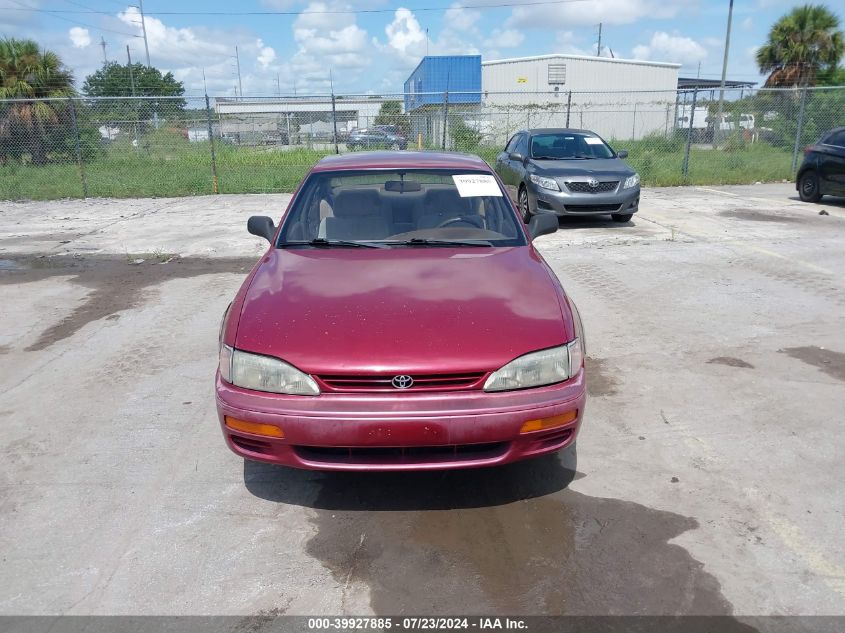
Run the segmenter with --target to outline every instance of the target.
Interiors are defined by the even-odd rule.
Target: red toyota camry
[[[350,154],[323,158],[304,179],[277,228],[270,217],[251,217],[247,230],[268,240],[271,246],[250,273],[223,317],[215,395],[222,430],[229,448],[245,458],[302,468],[332,470],[422,470],[477,467],[502,464],[574,446],[585,404],[584,341],[578,311],[531,240],[558,228],[556,215],[535,215],[525,227],[497,176],[479,157],[444,153],[382,152]]]

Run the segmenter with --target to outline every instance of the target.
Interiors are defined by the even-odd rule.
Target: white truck
[[[705,106],[695,106],[694,112],[691,105],[678,105],[676,124],[677,129],[686,130],[690,130],[693,142],[702,142],[705,138],[708,128],[708,108]]]

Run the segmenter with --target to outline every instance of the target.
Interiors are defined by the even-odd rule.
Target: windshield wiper
[[[378,248],[388,248],[385,245],[372,242],[364,242],[345,240],[331,240],[324,238],[316,238],[309,241],[297,241],[285,242],[281,244],[282,247],[290,245],[307,245],[317,247],[355,247]]]
[[[386,243],[390,245],[402,245],[414,246],[418,245],[429,246],[459,246],[490,247],[494,245],[489,241],[483,240],[454,240],[442,239],[420,238],[413,238],[406,240]]]

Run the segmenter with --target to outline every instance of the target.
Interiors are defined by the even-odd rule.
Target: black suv
[[[802,201],[809,202],[816,202],[824,195],[845,195],[845,126],[828,131],[816,144],[807,147],[804,151],[805,156],[799,169],[796,180],[796,188]]]

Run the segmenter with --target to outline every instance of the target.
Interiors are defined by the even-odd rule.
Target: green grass
[[[84,165],[89,197],[161,197],[210,194],[214,193],[210,149],[208,143],[191,143],[177,135],[160,131],[142,138],[139,148],[132,147],[128,138],[113,144]],[[693,148],[690,155],[689,177],[685,181],[681,172],[684,153],[683,144],[670,139],[648,138],[642,140],[613,142],[615,147],[630,151],[628,162],[640,173],[643,185],[651,186],[740,184],[792,178],[791,153],[760,143],[724,150]],[[292,192],[310,167],[330,151],[299,149],[280,151],[269,148],[248,148],[216,143],[218,187],[220,193]],[[36,166],[11,163],[0,165],[0,199],[27,199],[40,200],[83,197],[79,165],[67,162]],[[478,147],[475,152],[492,165],[500,147]]]

